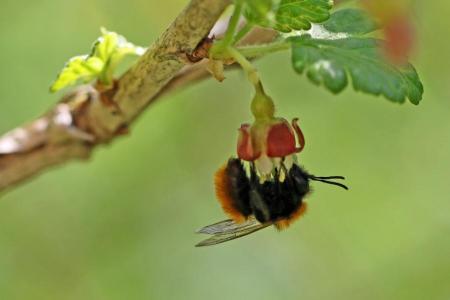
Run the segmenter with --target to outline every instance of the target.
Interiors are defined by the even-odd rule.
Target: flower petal
[[[255,151],[254,146],[253,148],[252,138],[250,132],[251,126],[248,124],[242,124],[240,129],[239,130],[239,134],[237,148],[237,154],[239,158],[248,161],[253,161],[259,157],[260,156],[260,152]]]
[[[299,145],[299,146],[296,150],[297,153],[302,151],[304,149],[305,143],[305,139],[302,131],[297,123],[298,122],[298,118],[296,118],[292,120],[292,127],[294,128],[297,138]]]
[[[276,123],[270,127],[267,137],[267,153],[268,157],[284,157],[291,154],[297,152],[295,136],[291,126],[286,120],[282,119],[282,121]]]

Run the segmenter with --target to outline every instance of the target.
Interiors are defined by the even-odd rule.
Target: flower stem
[[[250,31],[253,27],[253,24],[247,22],[236,34],[233,40],[233,45],[240,41],[246,34],[250,32]]]
[[[240,65],[247,74],[249,81],[254,85],[256,90],[260,83],[260,79],[256,69],[246,57],[239,52],[236,48],[232,47],[228,47],[226,53],[231,57],[238,63],[240,64]]]
[[[233,38],[237,27],[238,25],[242,10],[243,3],[242,0],[237,0],[236,2],[235,0],[235,5],[234,10],[229,22],[227,30],[223,38],[220,42],[218,51],[223,50],[229,46],[233,42]]]
[[[236,49],[232,47],[228,47],[226,54],[230,55],[236,62],[240,64],[242,68],[247,74],[249,80],[254,87],[255,91],[255,95],[252,101],[251,106],[251,110],[256,120],[265,120],[270,119],[274,117],[275,107],[272,99],[265,92],[257,71],[255,67],[251,64],[249,60]]]
[[[272,53],[286,50],[290,49],[291,45],[290,43],[285,41],[280,41],[282,42],[277,42],[266,44],[261,45],[257,45],[238,47],[237,49],[241,54],[247,58],[252,58]]]

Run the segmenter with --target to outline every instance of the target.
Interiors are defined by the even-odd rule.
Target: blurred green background
[[[226,82],[205,81],[156,103],[136,122],[131,134],[98,151],[89,163],[73,163],[56,169],[6,194],[0,201],[0,299],[81,299],[85,300],[146,299],[420,299],[450,299],[450,66],[449,53],[450,3],[443,1],[419,2],[417,11],[420,45],[414,60],[426,87],[425,100],[417,107],[410,104],[400,105],[348,90],[336,97],[314,86],[291,70],[287,53],[272,56],[256,62],[268,89],[277,102],[279,115],[289,118],[298,116],[307,139],[307,147],[300,158],[308,170],[321,175],[345,175],[351,188],[349,192],[316,183],[309,201],[309,213],[289,230],[279,233],[271,229],[217,247],[198,249],[192,246],[202,238],[192,233],[199,227],[225,218],[215,198],[212,182],[213,173],[234,152],[237,129],[242,122],[250,120],[248,106],[252,90],[240,72],[228,73]],[[155,1],[134,0],[124,1],[91,0],[67,1],[45,0],[0,0],[0,94],[1,108],[0,131],[4,132],[43,113],[58,99],[58,95],[48,95],[48,87],[68,57],[87,52],[102,26],[121,33],[137,44],[149,45],[187,3],[183,0]]]

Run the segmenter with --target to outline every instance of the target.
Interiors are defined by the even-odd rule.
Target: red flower
[[[292,154],[300,152],[304,147],[304,136],[297,123],[298,119],[292,120],[292,127],[285,119],[279,119],[280,123],[273,124],[268,132],[267,141],[267,157],[285,157]],[[296,139],[294,133],[296,133],[299,147],[296,146]]]
[[[253,161],[258,158],[261,154],[261,152],[258,152],[253,145],[253,143],[251,133],[251,125],[249,124],[242,124],[239,130],[239,135],[238,140],[237,151],[238,157],[244,160],[249,161]]]
[[[263,120],[257,120],[253,125],[247,124],[242,124],[239,130],[239,134],[237,146],[237,154],[239,158],[246,161],[255,162],[258,169],[263,175],[271,172],[273,167],[277,167],[277,158],[287,159],[292,155],[300,152],[304,147],[305,143],[303,134],[297,123],[297,119],[292,120],[292,124],[282,118],[271,118]]]
[[[253,125],[247,124],[242,124],[239,130],[239,135],[237,147],[237,153],[239,158],[248,161],[254,161],[264,155],[270,158],[281,158],[300,152],[304,147],[305,143],[303,134],[297,123],[298,119],[292,120],[292,125],[282,118],[277,118],[264,123],[257,122]],[[297,148],[297,140],[299,144]]]

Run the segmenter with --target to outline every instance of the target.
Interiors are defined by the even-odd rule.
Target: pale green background
[[[277,102],[279,115],[290,118],[298,116],[307,139],[307,146],[300,159],[309,170],[321,175],[347,175],[350,192],[315,183],[307,216],[287,231],[281,233],[268,229],[250,237],[212,248],[198,249],[192,246],[202,238],[193,233],[196,228],[225,218],[214,196],[212,174],[234,151],[237,129],[241,123],[250,119],[248,108],[251,90],[240,72],[229,73],[223,84],[209,80],[166,98],[150,108],[134,126],[130,135],[98,151],[89,163],[74,163],[58,168],[7,194],[0,200],[0,300],[81,299],[85,300],[156,299],[253,299],[261,300],[308,299],[450,299],[450,59],[450,4],[445,1],[423,1],[417,10],[420,44],[414,61],[426,86],[425,98],[420,106],[392,104],[383,99],[347,91],[335,97],[291,71],[287,54],[274,55],[257,63],[268,90]],[[187,2],[180,0],[156,1],[133,0],[123,1],[92,0],[72,1],[42,0],[0,0],[0,69],[1,133],[37,116],[51,106],[59,98],[46,90],[67,57],[87,52],[101,25],[119,32],[138,44],[147,45],[157,37]]]

